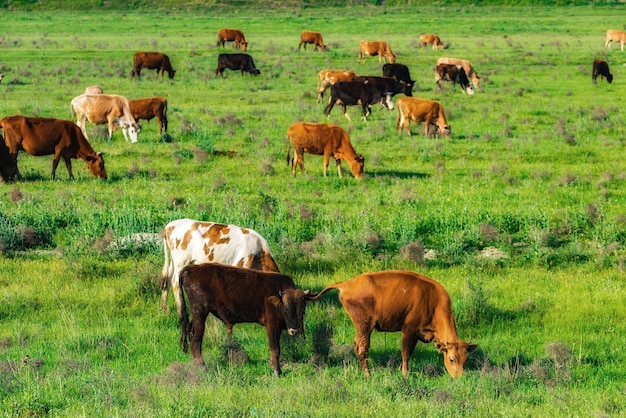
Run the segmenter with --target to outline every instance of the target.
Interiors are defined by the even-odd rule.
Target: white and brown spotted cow
[[[273,272],[279,272],[267,242],[261,235],[254,230],[226,224],[199,221],[191,219],[179,219],[166,224],[163,234],[164,256],[164,264],[162,272],[162,299],[161,304],[163,309],[167,309],[167,301],[168,287],[170,283],[173,291],[179,316],[181,312],[181,304],[179,288],[179,273],[186,266],[191,264],[216,263]]]

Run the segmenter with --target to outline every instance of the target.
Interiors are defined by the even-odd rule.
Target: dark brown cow
[[[467,60],[463,59],[454,58],[446,57],[440,57],[437,61],[437,65],[442,64],[447,64],[460,65],[464,70],[466,74],[471,80],[474,88],[479,89],[480,87],[480,78],[477,74],[471,62]]]
[[[452,312],[450,298],[447,292],[439,283],[421,274],[405,271],[383,271],[372,273],[365,273],[357,276],[348,281],[331,284],[310,299],[316,300],[329,290],[334,289],[339,290],[339,300],[356,327],[355,352],[365,375],[370,376],[369,368],[367,364],[371,333],[375,329],[382,332],[402,332],[402,374],[407,375],[409,371],[409,359],[418,341],[427,342],[434,341],[436,347],[444,356],[444,365],[451,376],[455,378],[463,374],[468,353],[474,350],[477,346],[458,339],[456,328]]]
[[[324,155],[324,176],[327,176],[327,170],[331,156],[335,159],[339,177],[342,177],[341,163],[341,159],[345,160],[349,163],[351,171],[357,179],[361,177],[363,173],[364,163],[364,157],[357,154],[352,145],[349,136],[345,130],[340,127],[331,124],[311,123],[298,122],[293,124],[288,130],[287,134],[289,141],[287,151],[287,163],[290,164],[290,149],[292,143],[294,148],[294,157],[291,161],[292,169],[292,173],[295,177],[296,171],[296,166],[299,165],[303,174],[305,171],[303,161],[303,156],[305,152],[313,155]]]
[[[606,77],[608,84],[612,83],[613,76],[610,72],[608,64],[604,61],[599,59],[595,59],[593,63],[592,74],[592,81],[594,85],[598,83],[596,80],[599,75],[601,79]]]
[[[180,275],[180,286],[179,290],[182,302],[181,313],[179,320],[181,328],[181,344],[184,352],[188,351],[188,338],[191,342],[191,352],[194,363],[200,366],[205,366],[201,351],[206,319],[209,312],[226,324],[228,336],[231,337],[233,325],[240,323],[257,323],[265,327],[269,342],[271,366],[276,376],[282,374],[279,362],[280,352],[280,338],[283,328],[291,335],[304,334],[304,318],[306,303],[309,299],[309,291],[304,291],[296,287],[291,277],[278,273],[266,272],[212,263],[185,266]],[[183,290],[188,299],[192,318],[190,325]]]
[[[253,58],[250,55],[241,53],[229,54],[224,53],[218,55],[218,65],[216,69],[215,75],[222,77],[225,69],[240,70],[243,76],[246,71],[252,75],[260,75],[260,70],[255,66]]]
[[[134,54],[134,62],[133,69],[131,72],[131,78],[137,75],[140,79],[140,73],[142,68],[152,69],[156,69],[156,78],[158,78],[160,72],[162,78],[164,78],[164,72],[168,72],[169,79],[173,79],[176,71],[172,67],[168,56],[159,52],[138,52]]]
[[[81,158],[86,162],[90,171],[97,177],[106,179],[107,177],[102,153],[96,153],[87,141],[78,126],[70,121],[49,118],[27,117],[18,115],[3,118],[0,122],[5,138],[5,143],[14,162],[17,177],[21,179],[21,175],[17,169],[17,155],[19,150],[24,150],[28,155],[40,156],[53,154],[52,175],[53,180],[61,156],[64,160],[71,180],[74,179],[71,164],[71,159]]]
[[[247,51],[248,42],[246,42],[244,35],[242,31],[237,29],[220,29],[218,32],[217,46],[225,47],[225,42],[235,42],[235,48],[237,49],[241,48],[243,51]]]
[[[17,165],[15,160],[11,156],[2,135],[0,135],[0,177],[3,182],[12,182],[17,174]]]
[[[388,58],[390,63],[395,63],[396,57],[392,51],[388,42],[380,41],[368,41],[362,40],[359,45],[360,47],[360,52],[359,59],[362,63],[365,55],[373,56],[376,55],[378,56],[378,61],[384,60],[386,62]]]
[[[398,116],[396,122],[396,127],[399,132],[404,128],[409,136],[411,135],[410,126],[411,119],[417,123],[424,122],[425,134],[427,137],[429,134],[430,126],[433,125],[437,128],[437,133],[443,136],[450,136],[451,132],[450,127],[446,119],[444,109],[440,103],[430,100],[411,97],[405,97],[399,99],[396,104],[398,111]]]
[[[471,84],[465,71],[461,65],[443,64],[438,64],[434,69],[437,86],[441,91],[441,81],[452,81],[454,87],[458,83],[460,86],[463,93],[467,92],[470,96],[474,94],[474,90],[472,84]]]
[[[301,47],[304,43],[304,49],[306,50],[307,44],[314,44],[314,51],[318,51],[318,46],[324,53],[326,50],[326,45],[324,45],[322,36],[319,32],[306,31],[301,32],[301,39],[298,47],[299,51]]]
[[[156,117],[159,124],[159,134],[161,136],[163,129],[166,133],[168,128],[167,113],[167,101],[164,97],[156,96],[158,97],[143,98],[141,99],[129,100],[130,109],[133,116],[137,121],[141,119],[149,121]]]
[[[339,104],[342,108],[345,117],[349,120],[351,120],[346,111],[346,107],[360,104],[363,112],[362,120],[366,120],[371,113],[371,106],[376,103],[379,103],[391,111],[393,108],[392,93],[381,90],[372,83],[363,78],[358,77],[352,81],[338,82],[331,86],[331,96],[327,105],[323,112],[330,118],[330,113],[335,104]]]

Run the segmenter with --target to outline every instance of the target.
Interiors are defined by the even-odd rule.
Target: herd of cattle
[[[404,271],[385,271],[360,274],[348,281],[331,284],[315,294],[298,288],[290,276],[281,274],[266,240],[254,230],[236,226],[180,218],[166,225],[163,232],[164,263],[161,280],[163,309],[167,309],[168,287],[172,288],[181,330],[181,346],[186,353],[190,344],[193,363],[204,365],[201,349],[207,315],[212,314],[225,323],[229,337],[235,324],[249,322],[265,326],[269,342],[271,366],[276,376],[280,375],[280,335],[284,329],[291,335],[303,334],[306,304],[320,299],[328,290],[339,290],[339,300],[355,326],[355,352],[364,375],[370,375],[367,361],[372,331],[402,332],[402,374],[409,373],[408,361],[418,341],[433,342],[444,357],[444,364],[450,376],[457,377],[462,374],[468,356],[477,346],[458,338],[448,293],[439,283],[420,274]],[[71,100],[71,110],[77,117],[76,123],[52,118],[9,116],[0,120],[4,138],[0,137],[0,173],[6,182],[21,177],[17,165],[17,153],[21,150],[31,155],[53,155],[52,178],[62,156],[72,179],[71,159],[82,158],[96,177],[107,178],[103,157],[89,145],[85,125],[87,120],[94,124],[108,124],[109,138],[118,126],[127,141],[136,142],[140,127],[136,120],[158,118],[160,134],[167,131],[167,100],[161,96],[130,101],[122,96],[104,93],[97,85]],[[385,62],[382,76],[359,76],[352,71],[322,70],[318,75],[317,101],[322,102],[325,91],[330,88],[330,98],[324,112],[329,115],[334,105],[340,105],[347,119],[346,106],[361,104],[364,120],[369,116],[373,104],[379,103],[393,110],[393,96],[400,93],[407,96],[397,100],[398,113],[396,127],[410,135],[410,121],[424,122],[427,136],[432,125],[440,135],[450,135],[450,129],[443,107],[435,101],[412,97],[413,82],[407,66],[396,62],[389,43],[361,41],[359,60],[376,55]],[[354,176],[359,179],[363,175],[364,157],[356,153],[345,130],[332,124],[298,122],[289,127],[287,157],[294,176],[298,165],[304,173],[303,154],[324,155],[324,173],[326,177],[330,158],[336,159],[338,176],[342,176],[340,160],[347,161]],[[463,91],[471,94],[481,81],[470,61],[440,57],[435,70],[438,87],[443,80],[459,83]],[[161,53],[137,52],[130,77],[141,77],[141,68],[156,69],[156,77],[167,72],[171,80],[175,73],[167,56]],[[226,68],[260,75],[250,54],[219,54],[216,76],[222,75]],[[246,52],[248,45],[241,30],[223,29],[218,32],[218,47],[233,41],[236,47]],[[312,43],[316,49],[327,50],[320,33],[304,31],[298,48]],[[613,80],[605,61],[597,60],[593,63],[592,79],[595,85],[598,76]],[[433,34],[421,36],[420,47],[445,48],[440,38]],[[604,47],[610,47],[611,42],[620,42],[623,51],[626,32],[608,30]],[[290,159],[290,150],[293,145],[295,155]]]

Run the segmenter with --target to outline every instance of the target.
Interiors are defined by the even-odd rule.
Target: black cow
[[[181,328],[181,344],[184,352],[188,351],[188,339],[190,339],[192,357],[195,364],[205,366],[201,351],[206,319],[209,312],[226,324],[229,337],[234,325],[240,323],[257,323],[265,327],[269,343],[272,367],[276,376],[282,374],[279,363],[280,349],[280,337],[283,329],[287,330],[290,335],[303,334],[306,302],[310,300],[309,292],[296,287],[291,277],[277,273],[223,265],[215,263],[206,263],[187,266],[181,270],[179,278],[179,294],[182,302],[179,320]],[[192,319],[190,324],[184,296],[184,292],[189,302]]]
[[[363,111],[363,120],[367,120],[367,118],[370,114],[372,104],[379,103],[391,110],[393,107],[392,94],[386,92],[377,88],[367,80],[363,79],[356,79],[352,81],[338,82],[331,86],[331,96],[329,102],[324,111],[328,118],[334,105],[339,103],[342,107],[342,110],[347,119],[351,120],[349,116],[346,112],[346,106],[361,104]]]
[[[358,76],[357,79],[366,80],[370,83],[376,88],[388,94],[392,97],[400,93],[404,94],[406,96],[412,96],[412,84],[408,84],[389,77],[369,76]]]
[[[411,90],[414,85],[415,81],[411,79],[409,70],[407,66],[403,64],[397,63],[388,63],[383,65],[382,70],[383,76],[393,78],[399,81],[411,86]]]
[[[467,92],[468,94],[473,95],[474,93],[473,87],[469,80],[465,71],[460,65],[446,64],[439,64],[434,69],[436,73],[436,82],[440,90],[441,88],[441,81],[453,81],[453,86],[458,82],[463,93]]]
[[[608,64],[602,60],[597,59],[593,61],[592,78],[593,85],[597,84],[596,80],[599,75],[601,79],[606,77],[608,84],[612,83],[613,75],[610,73]]]
[[[260,70],[256,68],[253,60],[250,55],[242,53],[236,53],[234,54],[220,54],[218,57],[218,66],[215,73],[216,77],[219,75],[223,77],[223,73],[225,69],[240,70],[242,75],[247,72],[253,75],[260,75]]]

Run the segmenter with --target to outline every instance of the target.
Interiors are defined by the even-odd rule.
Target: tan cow
[[[422,48],[427,46],[428,45],[432,45],[432,50],[437,49],[441,50],[445,48],[439,36],[435,34],[425,34],[420,36],[419,48]]]
[[[452,58],[444,57],[440,57],[437,62],[437,65],[444,64],[460,65],[464,70],[466,74],[471,80],[473,85],[476,89],[480,88],[480,79],[470,61],[463,59]]]
[[[95,125],[99,125],[108,123],[109,131],[109,140],[111,140],[113,131],[113,125],[116,124],[121,128],[126,141],[129,140],[134,143],[138,141],[137,136],[141,129],[132,114],[128,100],[123,96],[108,94],[89,95],[83,94],[72,99],[71,104],[71,112],[76,114],[77,120],[76,124],[80,127],[87,139],[88,137],[86,131],[86,119]]]
[[[316,295],[312,295],[311,300],[316,300],[329,290],[334,289],[339,290],[339,300],[351,319],[356,328],[355,351],[363,372],[366,376],[370,375],[367,361],[371,335],[374,329],[383,332],[402,332],[402,374],[407,375],[409,371],[409,359],[418,341],[427,343],[434,340],[436,349],[444,355],[444,365],[451,376],[457,378],[463,374],[468,353],[474,350],[478,346],[458,339],[449,295],[442,285],[432,279],[420,274],[407,271],[383,271],[361,274],[348,281],[331,284]]]
[[[324,92],[332,85],[338,82],[348,81],[352,81],[357,77],[356,73],[352,71],[342,70],[335,70],[326,69],[319,71],[318,76],[317,103],[320,103],[322,101]]]
[[[323,52],[326,51],[326,45],[324,45],[322,36],[319,32],[306,31],[301,32],[301,39],[298,47],[299,51],[301,47],[304,43],[304,49],[306,50],[307,44],[314,44],[314,51],[317,51],[319,46]]]
[[[156,117],[159,124],[159,134],[161,136],[163,129],[166,133],[168,128],[167,113],[167,109],[168,101],[163,97],[158,96],[156,97],[145,98],[139,99],[129,100],[130,109],[134,118],[138,121],[141,119],[149,121]]]
[[[136,74],[139,79],[142,68],[152,69],[156,69],[155,78],[158,78],[159,74],[164,78],[164,73],[167,72],[169,79],[173,79],[176,72],[172,67],[169,57],[165,54],[158,52],[136,52],[133,57],[133,69],[131,72],[131,80]]]
[[[390,63],[395,63],[396,57],[392,51],[388,42],[380,41],[370,41],[360,40],[360,50],[359,61],[363,62],[365,55],[371,56],[378,55],[378,60],[380,63],[382,58],[386,63],[388,58]]]
[[[324,176],[327,176],[327,170],[331,156],[335,159],[339,177],[342,177],[341,163],[341,159],[345,160],[349,163],[351,172],[358,179],[362,177],[364,166],[364,157],[356,153],[350,141],[349,136],[345,130],[340,127],[330,124],[297,122],[290,126],[287,134],[289,141],[287,151],[287,164],[290,164],[290,151],[292,143],[294,148],[294,157],[291,161],[292,169],[292,173],[295,177],[296,171],[296,166],[299,165],[302,172],[305,173],[303,158],[304,152],[314,155],[324,155]]]
[[[93,85],[95,86],[90,86],[86,87],[84,94],[101,94],[103,93],[103,89],[98,85]]]
[[[626,41],[626,32],[618,30],[607,30],[606,34],[605,43],[605,49],[608,45],[609,49],[611,49],[611,43],[614,42],[619,42],[621,45],[621,51],[625,50],[624,49],[624,44]]]
[[[94,176],[106,179],[107,177],[104,161],[102,154],[95,152],[81,132],[80,128],[70,121],[49,118],[27,117],[20,115],[4,117],[0,122],[5,138],[5,142],[14,164],[15,174],[18,179],[22,178],[17,167],[17,159],[18,151],[22,150],[28,154],[34,156],[53,155],[52,172],[52,178],[55,179],[56,169],[61,158],[64,159],[70,179],[74,179],[71,163],[71,159],[80,158],[86,162],[89,169]]]
[[[225,42],[235,42],[235,48],[237,49],[241,48],[243,51],[247,51],[248,42],[246,42],[244,35],[242,31],[237,29],[220,29],[218,32],[217,46],[225,47]]]
[[[443,107],[440,103],[430,100],[411,97],[404,97],[397,100],[398,115],[396,123],[396,127],[399,132],[404,128],[409,136],[411,135],[410,126],[411,119],[417,123],[424,122],[425,131],[425,135],[428,136],[430,127],[432,125],[436,126],[438,133],[445,137],[451,134],[450,126],[446,119]]]

